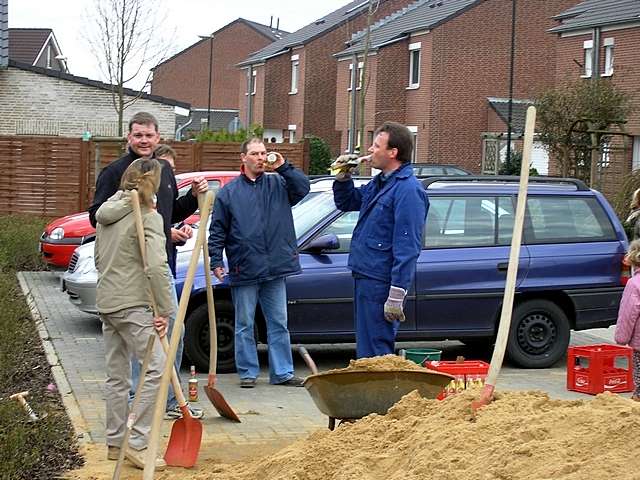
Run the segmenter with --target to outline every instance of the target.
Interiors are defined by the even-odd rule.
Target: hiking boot
[[[277,384],[275,385],[287,386],[302,387],[304,382],[305,381],[301,378],[296,376],[294,376],[283,382]]]
[[[131,462],[136,468],[140,469],[144,469],[146,453],[147,453],[147,448],[140,450],[136,450],[130,447],[128,447],[125,453],[125,458]],[[155,471],[163,471],[166,467],[166,462],[161,458],[155,458]]]
[[[107,459],[110,460],[114,461],[118,460],[118,459],[120,452],[120,448],[116,446],[107,445]]]
[[[178,419],[182,418],[182,411],[177,404],[174,408],[170,409],[165,412],[165,419],[169,420],[174,419]],[[204,412],[202,409],[194,407],[187,403],[187,408],[188,408],[192,418],[196,419],[200,419],[204,417]]]
[[[240,387],[243,388],[254,388],[256,385],[256,379],[254,378],[244,378],[240,380]]]

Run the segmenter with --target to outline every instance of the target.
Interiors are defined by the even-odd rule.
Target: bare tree
[[[150,81],[152,73],[150,69],[166,58],[170,43],[168,38],[161,33],[167,31],[165,24],[166,14],[158,13],[162,11],[162,0],[94,0],[93,8],[87,12],[88,28],[85,35],[105,79],[111,86],[111,96],[118,123],[118,135],[122,137],[124,111],[139,99],[143,90]],[[125,90],[133,82],[143,85],[135,95],[126,95]]]

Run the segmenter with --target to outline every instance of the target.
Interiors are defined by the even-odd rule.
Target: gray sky
[[[239,17],[269,25],[271,15],[280,18],[280,29],[292,32],[346,4],[350,0],[323,0],[317,1],[299,0],[149,0],[152,5],[164,4],[168,13],[167,24],[159,34],[174,37],[169,55],[173,54],[198,41],[198,35],[207,35]],[[89,27],[88,13],[93,4],[93,0],[9,0],[9,27],[36,28],[52,28],[63,53],[67,58],[70,73],[99,80],[104,80],[93,55],[82,34],[82,29]]]

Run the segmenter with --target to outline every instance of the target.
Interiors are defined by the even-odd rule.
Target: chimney
[[[271,29],[272,28],[273,20],[273,15],[271,15],[270,20],[269,28]]]
[[[9,51],[8,28],[8,0],[0,0],[0,69],[4,69],[8,68],[9,58]]]
[[[277,21],[276,26],[276,30],[279,30],[279,16],[276,21]]]

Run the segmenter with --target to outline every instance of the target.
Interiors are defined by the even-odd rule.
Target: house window
[[[604,70],[603,76],[611,76],[613,73],[614,51],[614,38],[605,38],[604,41],[604,55],[605,59]]]
[[[291,55],[291,83],[290,94],[296,94],[298,91],[299,69],[299,55]]]
[[[51,47],[50,44],[47,48],[46,67],[47,68],[49,69],[52,68],[52,62]]]
[[[291,124],[293,125],[288,125],[289,137],[289,143],[296,143],[296,128],[297,128],[295,124]]]
[[[416,126],[407,126],[408,130],[411,132],[413,141],[413,147],[412,151],[411,160],[412,163],[416,163],[418,161],[417,156],[417,143],[418,127]]]
[[[417,42],[409,45],[409,88],[418,88],[420,79],[420,62],[421,42]]]
[[[252,70],[251,76],[252,74],[251,83],[251,94],[254,95],[256,94],[256,88],[257,72],[256,70]]]
[[[589,40],[584,42],[583,46],[584,54],[584,68],[583,77],[591,77],[593,69],[593,40]]]
[[[356,88],[358,90],[362,89],[363,79],[363,70],[364,64],[363,62],[359,62],[357,71],[358,75],[358,84]],[[353,64],[350,64],[349,68],[350,72],[348,90],[351,91],[352,85],[354,80],[353,77]]]
[[[634,136],[633,139],[633,147],[632,166],[632,170],[635,170],[640,169],[640,136]]]
[[[603,142],[601,148],[599,166],[601,170],[610,166],[611,158],[611,148],[609,142]]]

